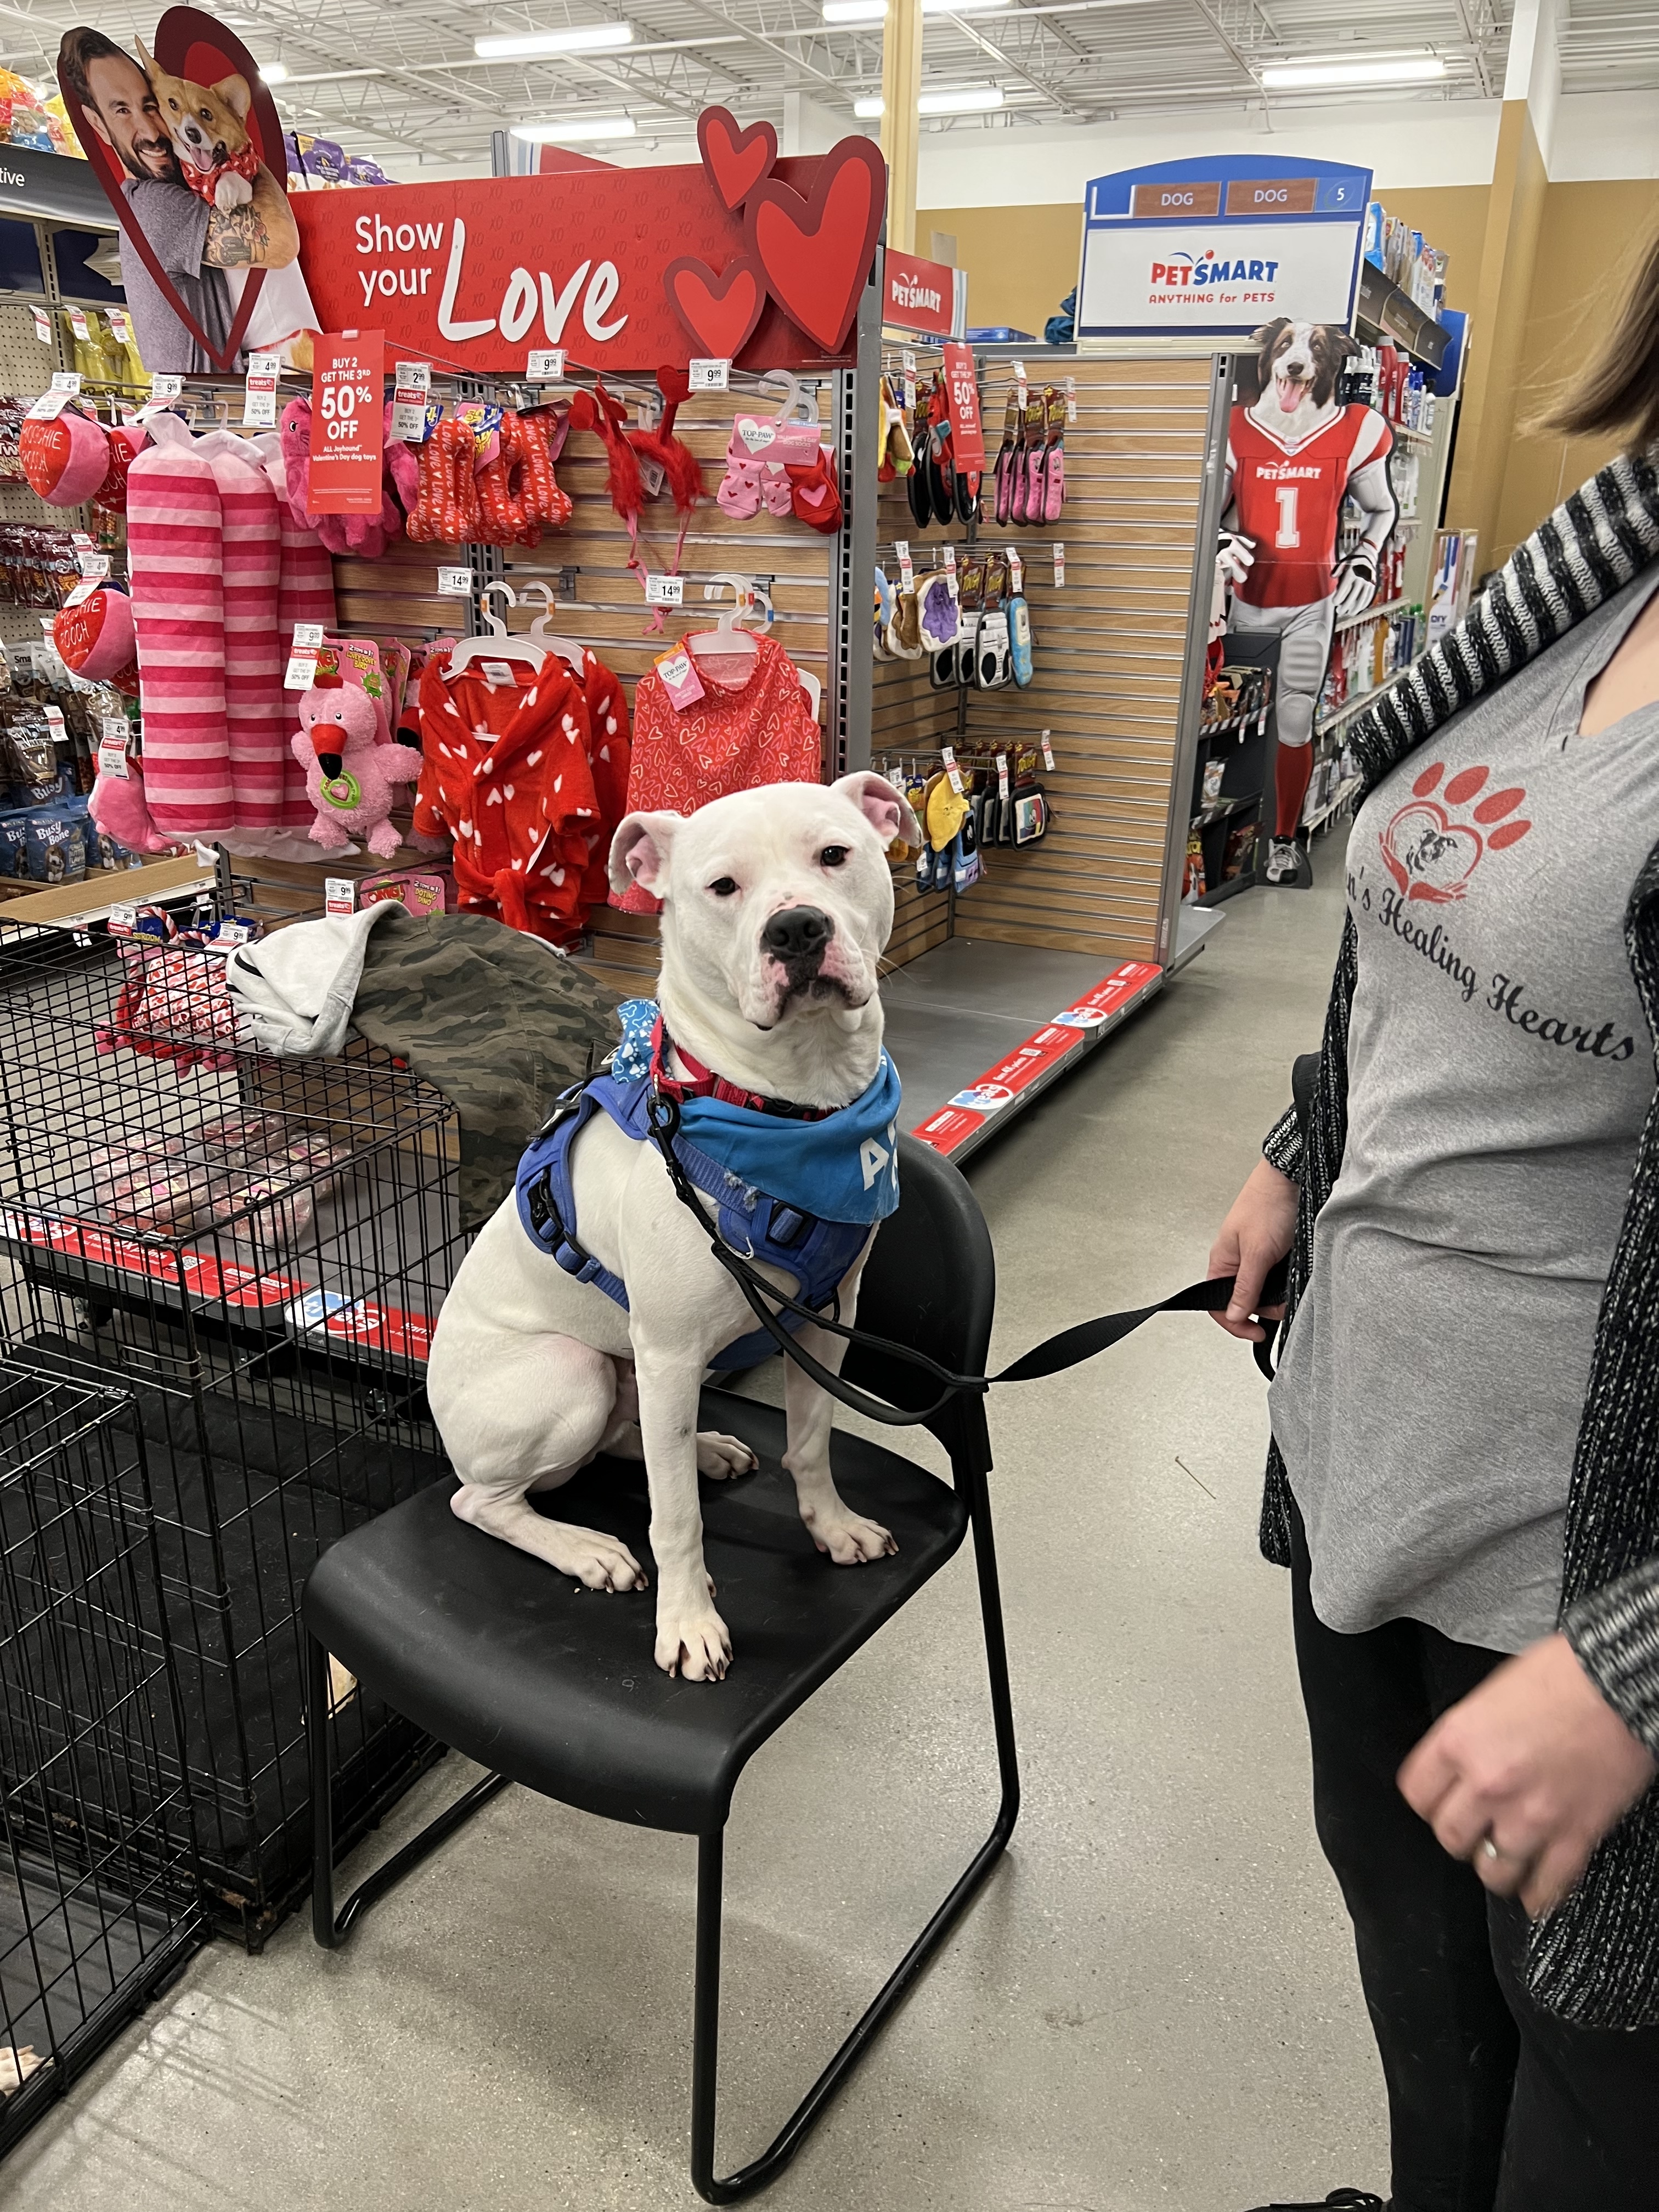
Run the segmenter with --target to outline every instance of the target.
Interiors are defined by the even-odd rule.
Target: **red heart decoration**
[[[154,56],[161,70],[210,86],[240,73],[252,89],[252,106],[246,125],[255,151],[283,190],[287,171],[281,125],[272,97],[259,76],[258,65],[240,40],[219,21],[196,8],[171,7],[158,22],[154,40]],[[94,128],[60,61],[58,79],[70,118],[125,234],[183,328],[222,374],[233,368],[265,278],[263,269],[250,271],[224,346],[215,348],[185,306],[120,189],[129,173]]]
[[[855,136],[841,141],[824,156],[809,201],[775,178],[760,183],[749,198],[744,217],[748,244],[773,296],[801,330],[830,354],[839,349],[854,318],[884,210],[886,167],[878,147],[868,139]]]
[[[765,289],[756,265],[746,257],[735,258],[719,277],[699,258],[683,257],[670,263],[664,273],[665,290],[678,316],[708,358],[734,360],[755,329],[765,304]]]
[[[702,110],[698,118],[697,137],[704,167],[727,210],[734,211],[775,166],[778,152],[777,134],[772,123],[763,121],[742,131],[732,113],[722,106]]]

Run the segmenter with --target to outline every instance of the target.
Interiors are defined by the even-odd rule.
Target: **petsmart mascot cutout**
[[[1280,319],[1256,332],[1258,397],[1231,410],[1219,570],[1232,589],[1231,631],[1279,637],[1275,814],[1266,877],[1269,884],[1306,888],[1312,872],[1296,840],[1311,771],[1314,726],[1336,623],[1366,610],[1376,595],[1381,555],[1398,518],[1388,468],[1393,435],[1383,416],[1366,405],[1339,403],[1336,393],[1342,362],[1358,343],[1337,325]],[[1358,544],[1338,560],[1338,533],[1345,497],[1352,499],[1362,516]]]

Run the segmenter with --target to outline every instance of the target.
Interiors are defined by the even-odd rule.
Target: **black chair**
[[[305,1588],[314,1852],[313,1932],[319,1945],[337,1948],[362,1914],[511,1780],[598,1815],[698,1837],[691,2162],[693,2185],[708,2203],[729,2203],[777,2178],[1000,1858],[1018,1817],[1018,1771],[987,1480],[992,1464],[982,1397],[959,1395],[927,1424],[950,1455],[954,1488],[896,1454],[839,1432],[832,1448],[836,1482],[848,1502],[894,1530],[897,1557],[839,1570],[816,1551],[798,1518],[792,1482],[779,1464],[786,1437],[781,1412],[714,1389],[703,1395],[701,1424],[739,1435],[761,1458],[754,1477],[702,1486],[706,1554],[736,1651],[731,1674],[716,1686],[668,1679],[653,1663],[654,1595],[594,1597],[543,1564],[454,1518],[442,1483],[341,1539],[316,1565]],[[724,2180],[714,2171],[724,1828],[738,1778],[757,1749],[953,1555],[972,1527],[1000,1779],[1000,1804],[988,1838],[765,2154]],[[961,1175],[927,1148],[901,1138],[901,1206],[881,1229],[863,1280],[859,1327],[927,1353],[955,1372],[983,1373],[995,1297],[993,1251],[981,1213]],[[373,1692],[431,1735],[493,1770],[335,1909],[327,1713],[331,1651]],[[601,1460],[546,1499],[558,1515],[617,1532],[646,1560],[648,1504],[642,1467]],[[939,1386],[904,1362],[852,1349],[846,1376],[900,1409],[929,1405]]]

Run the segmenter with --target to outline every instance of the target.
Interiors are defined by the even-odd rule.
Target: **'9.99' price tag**
[[[688,368],[688,383],[690,390],[723,391],[729,389],[730,359],[700,359],[690,360]]]

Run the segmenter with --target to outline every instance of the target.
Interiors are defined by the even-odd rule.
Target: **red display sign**
[[[983,471],[987,464],[975,362],[971,348],[965,343],[948,343],[943,348],[945,373],[952,434],[952,457],[955,466],[968,471]]]
[[[959,337],[964,326],[966,284],[963,273],[952,268],[888,248],[884,255],[883,323],[941,338]]]
[[[915,1126],[912,1134],[947,1157],[982,1131],[991,1119],[1070,1054],[1080,1048],[1089,1030],[1098,1029],[1152,986],[1163,973],[1156,964],[1127,961],[938,1110]]]
[[[309,507],[313,514],[380,514],[382,498],[384,333],[377,330],[320,336],[315,340],[308,489]]]
[[[295,195],[303,266],[321,322],[338,331],[373,313],[398,358],[422,360],[462,372],[525,374],[531,349],[563,348],[572,365],[607,373],[644,372],[698,357],[733,358],[740,367],[812,368],[851,363],[849,324],[870,268],[884,198],[884,173],[871,143],[855,138],[821,156],[754,161],[724,188],[747,196],[730,207],[704,163],[656,168],[620,168]]]

